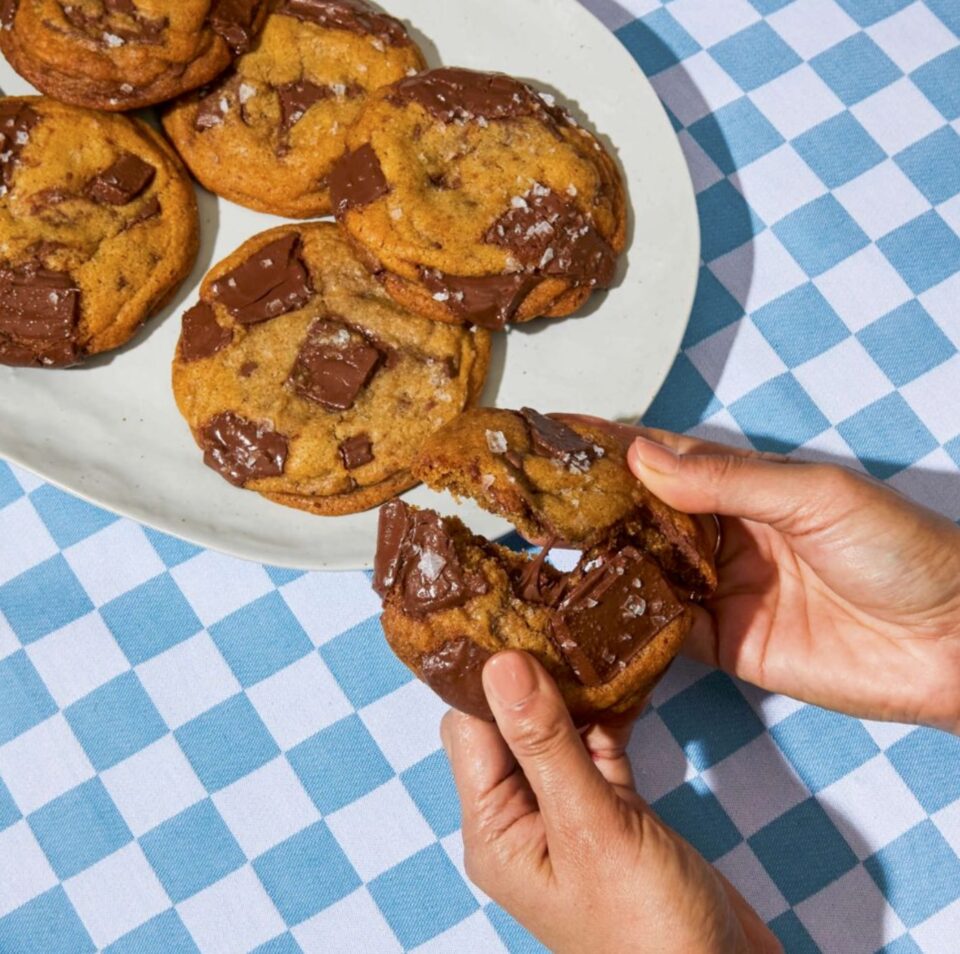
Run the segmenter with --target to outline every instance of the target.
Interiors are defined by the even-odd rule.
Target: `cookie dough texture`
[[[237,53],[249,48],[267,12],[263,0],[0,0],[0,49],[18,73],[47,95],[70,104],[112,111],[131,110],[164,101],[212,80],[228,67]]]
[[[352,513],[377,505],[416,483],[408,468],[416,451],[428,436],[476,401],[485,380],[491,344],[487,332],[446,326],[407,313],[391,300],[360,264],[333,224],[314,223],[275,229],[254,237],[211,271],[202,284],[199,304],[184,314],[184,324],[173,367],[173,386],[177,403],[204,454],[205,462],[234,484],[254,490],[279,503],[325,515]]]
[[[360,0],[345,3],[316,0],[274,0],[269,4],[270,14],[254,48],[237,60],[235,67],[215,83],[178,101],[164,116],[164,127],[198,180],[215,193],[253,209],[296,218],[326,215],[331,211],[328,179],[334,163],[344,152],[347,130],[361,112],[370,92],[423,69],[423,57],[398,20],[376,12]]]
[[[599,140],[555,105],[553,98],[507,76],[441,68],[405,79],[372,95],[347,137],[348,150],[330,178],[335,213],[370,269],[378,273],[390,294],[406,307],[440,321],[473,323],[494,329],[540,316],[560,317],[573,313],[595,289],[611,285],[627,233],[627,202],[618,168]]]
[[[579,424],[568,427],[525,408],[522,412],[479,410],[468,412],[429,440],[413,465],[414,473],[433,486],[476,497],[480,504],[511,519],[523,532],[552,533],[547,547],[536,556],[514,552],[474,535],[459,520],[392,501],[382,509],[374,585],[384,602],[382,622],[389,644],[406,665],[450,704],[472,714],[489,717],[480,679],[483,663],[498,650],[520,649],[533,653],[553,675],[576,721],[587,722],[634,707],[648,695],[680,648],[692,624],[694,603],[714,591],[717,579],[711,548],[697,521],[666,506],[643,489],[630,494],[624,447],[605,432]],[[583,553],[573,572],[561,573],[545,561],[560,527]]]
[[[198,248],[199,224],[194,190],[179,160],[160,135],[140,120],[75,108],[41,97],[0,97],[0,363],[15,365],[66,366],[122,345],[169,299],[192,268]]]

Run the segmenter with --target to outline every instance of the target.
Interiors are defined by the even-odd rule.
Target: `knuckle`
[[[703,469],[705,478],[712,487],[719,488],[727,484],[737,476],[749,459],[729,454],[708,455],[703,458]]]
[[[548,760],[558,755],[567,745],[567,727],[556,715],[543,719],[532,717],[521,718],[515,725],[512,741],[518,753],[539,760]]]

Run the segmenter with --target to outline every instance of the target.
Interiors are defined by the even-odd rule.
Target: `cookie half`
[[[441,68],[402,80],[373,94],[347,137],[348,151],[336,166],[330,182],[335,214],[367,263],[396,300],[414,311],[440,321],[475,324],[492,329],[542,316],[559,317],[571,314],[584,303],[593,290],[611,285],[627,233],[627,205],[619,170],[598,139],[556,106],[552,97],[508,76]]]
[[[264,0],[4,0],[0,5],[0,48],[13,67],[39,90],[61,101],[75,105],[112,111],[131,110],[164,101],[212,80],[228,67],[236,54],[248,49],[266,13]]]
[[[199,225],[195,193],[184,168],[161,135],[139,120],[72,107],[41,97],[0,97],[0,363],[9,365],[66,366],[124,344],[170,297],[193,267],[198,247]]]
[[[405,312],[383,290],[357,260],[333,223],[313,223],[274,229],[254,237],[211,271],[202,284],[199,303],[186,312],[173,366],[173,387],[177,403],[204,455],[204,461],[233,484],[256,491],[279,503],[327,515],[352,513],[374,506],[417,483],[408,468],[424,439],[475,402],[483,386],[489,361],[490,341],[488,333],[442,325]]]
[[[712,550],[698,524],[642,491],[634,496],[614,473],[628,473],[623,448],[605,433],[571,427],[527,409],[521,412],[474,410],[430,439],[412,469],[432,485],[475,497],[482,506],[507,516],[523,533],[563,530],[582,553],[573,571],[564,574],[546,562],[550,544],[536,556],[514,552],[473,534],[458,520],[392,500],[381,509],[374,587],[383,600],[382,624],[389,644],[400,659],[448,703],[472,715],[490,717],[480,680],[484,662],[494,653],[510,648],[532,652],[553,675],[574,718],[583,723],[633,707],[647,696],[675,657],[692,625],[695,601],[712,593],[717,582]],[[447,457],[437,464],[438,449]]]
[[[422,69],[425,62],[400,21],[377,12],[362,0],[275,0],[270,5],[271,12],[254,48],[236,61],[235,68],[212,85],[177,102],[164,116],[164,127],[197,179],[216,194],[257,210],[297,218],[327,215],[331,210],[328,179],[334,163],[344,152],[347,130],[359,114],[370,92]]]

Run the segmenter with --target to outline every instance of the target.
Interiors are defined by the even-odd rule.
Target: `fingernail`
[[[638,436],[633,443],[628,453],[633,462],[646,468],[660,473],[669,474],[675,473],[679,469],[680,463],[680,457],[672,448],[648,438]]]
[[[497,703],[505,707],[513,707],[528,699],[538,688],[537,674],[529,657],[522,652],[505,652],[497,655],[486,664],[482,675],[485,687]]]

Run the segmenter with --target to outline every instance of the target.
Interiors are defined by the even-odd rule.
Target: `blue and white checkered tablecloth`
[[[388,653],[366,573],[305,574],[239,562],[171,539],[76,501],[21,470],[0,463],[0,950],[2,954],[234,952],[532,952],[540,947],[463,876],[457,802],[437,731],[443,707]],[[635,55],[669,110],[694,176],[703,231],[703,266],[694,312],[681,354],[646,420],[655,425],[850,462],[957,520],[960,510],[960,0],[585,0]],[[849,719],[763,692],[684,662],[673,668],[637,729],[633,752],[644,796],[744,893],[793,954],[960,951],[960,740],[932,731]]]

